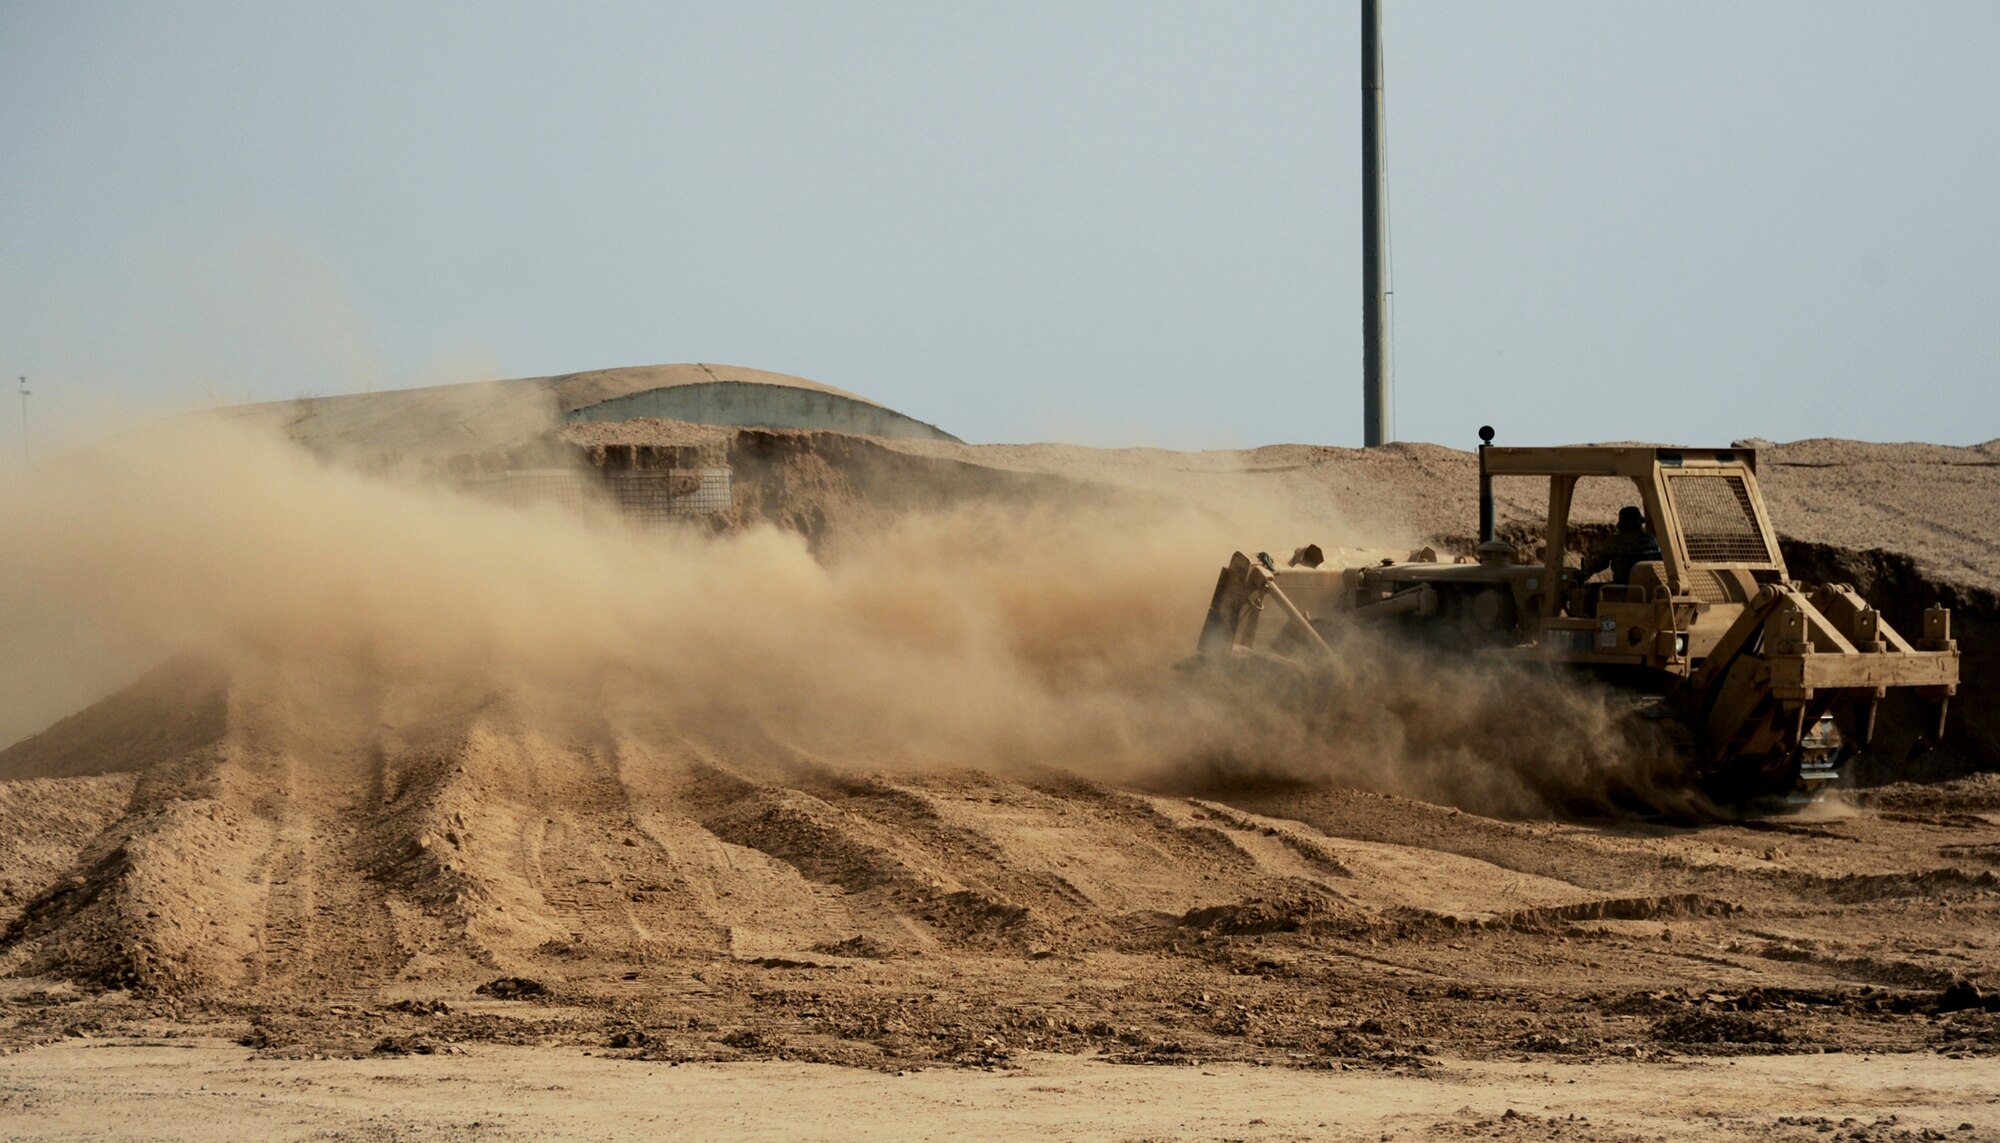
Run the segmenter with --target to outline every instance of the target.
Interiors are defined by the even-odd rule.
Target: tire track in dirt
[[[1705,889],[1697,875],[1666,860],[1643,844],[1627,848],[1588,833],[1587,828],[1547,822],[1519,823],[1490,818],[1406,798],[1354,790],[1327,790],[1289,793],[1217,794],[1216,801],[1267,817],[1299,821],[1330,837],[1448,853],[1517,873],[1564,882],[1589,890],[1612,894],[1693,892]]]
[[[247,983],[279,994],[342,997],[366,996],[395,975],[406,959],[387,900],[389,889],[375,875],[385,839],[384,806],[388,748],[379,729],[383,697],[367,675],[335,675],[343,683],[282,672],[248,680],[232,689],[225,735],[230,761],[219,775],[218,788],[259,823],[267,845],[245,874],[239,891],[252,947],[243,958]]]
[[[541,774],[537,795],[527,808],[542,812],[524,822],[522,848],[527,882],[540,894],[542,911],[551,923],[568,931],[568,956],[629,960],[641,966],[662,958],[700,957],[726,948],[727,931],[704,914],[671,852],[642,822],[625,775],[632,764],[633,745],[609,737],[560,751],[560,760]]]
[[[1040,935],[1025,907],[995,897],[964,881],[924,852],[874,823],[801,791],[747,783],[739,776],[718,772],[711,775],[714,793],[735,792],[728,805],[702,817],[704,825],[723,840],[762,851],[795,867],[805,878],[844,889],[858,915],[876,917],[876,928],[893,931],[898,917],[923,923],[934,941],[970,948],[1023,947]]]
[[[1041,858],[1041,848],[1010,845],[1009,840],[954,818],[949,808],[956,799],[970,797],[982,804],[982,825],[1012,813],[1043,821],[1024,789],[978,775],[929,776],[916,784],[894,781],[882,776],[857,776],[817,763],[795,775],[793,783],[830,806],[901,840],[982,898],[1020,914],[1018,939],[1046,944],[1060,931],[1066,943],[1102,937],[1106,919],[1089,896]]]
[[[251,879],[265,888],[251,983],[287,993],[338,996],[365,994],[395,976],[404,959],[382,884],[371,875],[376,862],[373,809],[382,802],[383,760],[377,750],[326,753],[308,764],[292,754],[260,760],[256,769],[271,775],[273,790],[258,802],[274,810],[271,848]]]
[[[701,819],[725,812],[728,797],[717,792],[733,782],[713,753],[691,738],[667,732],[659,745],[630,738],[620,739],[616,775],[634,809],[634,822],[671,868],[675,894],[657,904],[700,918],[709,935],[708,948],[731,957],[794,959],[860,935],[867,926],[851,907],[844,889],[807,879],[795,866],[759,849],[728,841],[709,829]],[[909,923],[899,919],[892,923],[898,943],[909,943]]]
[[[1022,904],[1000,895],[977,876],[960,876],[964,857],[984,843],[964,837],[967,854],[930,849],[895,821],[884,818],[835,782],[828,783],[820,761],[751,727],[725,740],[703,743],[686,761],[677,790],[691,817],[724,845],[757,851],[792,868],[802,878],[838,895],[846,913],[872,938],[892,948],[927,948],[941,944],[972,949],[1024,951],[1046,940],[1046,926]],[[878,788],[875,795],[900,801],[907,814],[916,803],[908,796]]]
[[[1205,824],[1190,825],[1182,815],[1163,812],[1161,807],[1173,800],[1111,786],[1074,774],[1044,776],[1033,783],[1035,789],[1064,803],[1073,803],[1113,828],[1147,838],[1166,853],[1179,857],[1244,872],[1254,868],[1255,862],[1220,831]]]

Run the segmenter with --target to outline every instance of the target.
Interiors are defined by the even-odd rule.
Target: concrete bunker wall
[[[705,424],[752,427],[818,429],[884,437],[948,440],[958,439],[940,429],[888,409],[834,393],[780,385],[722,380],[708,383],[668,386],[645,390],[582,407],[568,414],[565,421],[624,421],[642,418],[661,418]]]

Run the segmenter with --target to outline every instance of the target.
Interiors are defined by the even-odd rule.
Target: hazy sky
[[[756,3],[107,3],[0,1],[0,448],[18,449],[17,373],[29,375],[34,424],[71,423],[102,408],[159,408],[657,362],[722,361],[795,373],[851,389],[976,441],[1046,439],[1195,446],[1360,442],[1358,2]],[[2000,3],[1384,2],[1395,322],[1396,437],[1468,445],[1484,420],[1511,442],[1838,436],[1973,443],[2000,433]]]

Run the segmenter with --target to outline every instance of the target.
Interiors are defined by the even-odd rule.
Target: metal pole
[[[30,392],[26,385],[25,375],[18,377],[22,411],[21,419],[23,439],[23,454],[24,460],[31,459],[31,455],[27,409]]]
[[[1363,223],[1364,352],[1364,444],[1372,448],[1390,441],[1389,409],[1390,405],[1385,357],[1386,313],[1382,266],[1385,243],[1383,204],[1382,130],[1383,126],[1380,33],[1380,0],[1361,0],[1362,95]]]

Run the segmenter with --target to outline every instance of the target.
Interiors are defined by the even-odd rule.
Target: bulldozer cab
[[[1646,604],[1663,597],[1688,597],[1712,605],[1746,604],[1763,584],[1784,582],[1787,573],[1755,477],[1754,449],[1684,449],[1643,446],[1588,446],[1545,448],[1485,447],[1480,452],[1485,476],[1548,477],[1550,490],[1543,580],[1552,587],[1535,600],[1541,617],[1594,617],[1605,606]],[[1585,477],[1629,478],[1658,546],[1658,559],[1637,564],[1628,582],[1586,591],[1564,560],[1573,528],[1571,517],[1577,485]]]

